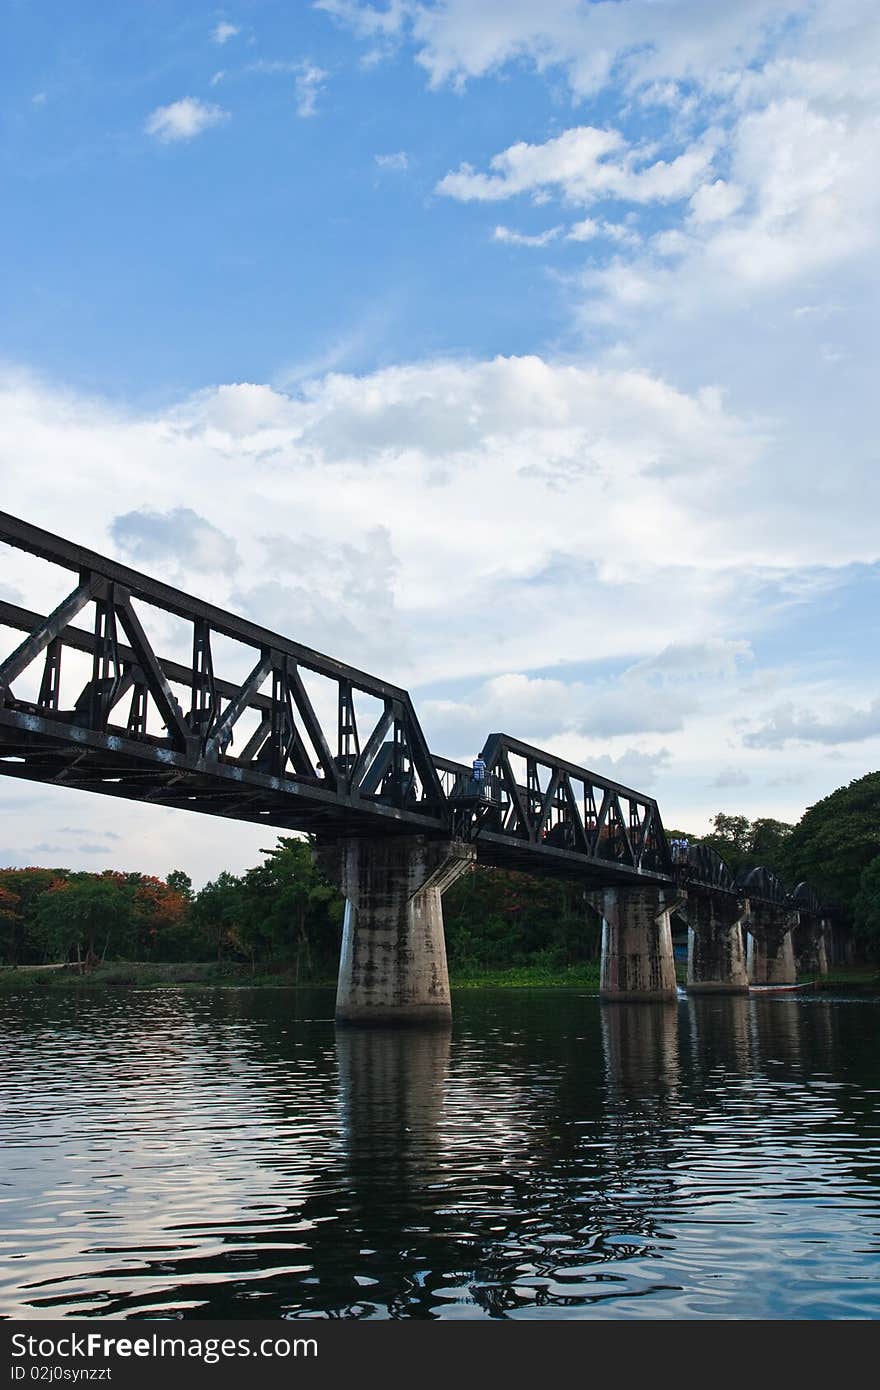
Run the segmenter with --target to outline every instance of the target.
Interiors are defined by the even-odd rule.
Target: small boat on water
[[[812,991],[815,987],[815,981],[809,981],[790,984],[749,984],[749,994],[772,994]]]

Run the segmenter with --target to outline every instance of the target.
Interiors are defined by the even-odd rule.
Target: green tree
[[[222,871],[216,879],[207,883],[196,896],[193,903],[191,915],[196,937],[201,946],[200,954],[214,954],[218,960],[239,954],[238,930],[241,918],[241,880],[227,871]]]
[[[88,968],[99,959],[105,959],[112,942],[116,951],[124,950],[132,941],[132,929],[135,906],[135,891],[132,886],[120,881],[121,876],[97,876],[82,874],[58,882],[40,897],[36,913],[36,921],[48,952],[62,959],[69,959],[75,954],[76,961],[84,968]]]
[[[0,882],[0,949],[7,964],[16,965],[18,956],[20,929],[22,921],[20,894]]]
[[[192,879],[186,872],[180,869],[174,869],[167,874],[165,881],[168,887],[189,901],[193,899]]]
[[[714,816],[711,833],[699,838],[700,842],[715,850],[735,875],[745,868],[763,866],[783,878],[787,867],[786,848],[793,826],[771,818],[761,818],[751,821],[744,815],[719,812]],[[667,832],[669,838],[675,832]]]
[[[478,867],[473,873],[462,876],[444,895],[443,908],[448,958],[452,968],[503,968],[511,965],[534,964],[556,969],[597,955],[599,944],[599,920],[587,903],[587,895],[579,885],[513,871]]]
[[[310,842],[300,839],[282,836],[275,847],[267,851],[265,862],[247,872],[242,880],[239,940],[252,961],[285,961],[294,963],[297,977],[313,978],[336,970],[344,909],[344,900],[338,889],[327,880],[315,862]]]
[[[702,837],[701,842],[717,852],[734,875],[747,865],[752,863],[750,848],[751,824],[747,817],[740,814],[734,816],[719,811],[713,818],[711,834]]]
[[[880,855],[880,772],[873,772],[851,782],[809,807],[785,843],[786,878],[792,883],[802,879],[809,881],[821,898],[839,914],[842,920],[852,922],[856,898],[860,892],[862,872]]]
[[[864,943],[867,954],[875,959],[880,957],[880,855],[863,870],[859,882],[859,889],[854,902],[854,926],[856,934]]]
[[[19,869],[11,868],[0,871],[0,890],[6,894],[4,915],[0,921],[0,952],[9,965],[40,962],[45,957],[45,948],[36,923],[36,910],[42,895],[55,885],[68,877],[68,870],[28,867]]]
[[[787,870],[787,861],[786,854],[788,843],[794,827],[787,823],[771,818],[759,818],[752,822],[749,835],[748,854],[752,864],[765,866],[780,877],[785,877]]]

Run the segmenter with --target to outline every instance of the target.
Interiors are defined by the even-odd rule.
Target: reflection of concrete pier
[[[803,1004],[794,996],[789,997],[779,996],[757,997],[753,995],[750,1001],[752,1065],[759,1070],[769,1062],[802,1065],[802,1032],[801,1027]]]
[[[386,1160],[405,1165],[414,1147],[422,1148],[427,1138],[433,1146],[436,1126],[442,1113],[452,1034],[448,1029],[402,1031],[395,1028],[341,1029],[336,1036],[342,1121],[348,1157],[374,1149],[383,1151]]]
[[[678,1003],[658,1002],[652,1005],[621,1003],[619,1008],[603,1009],[601,1019],[603,1050],[609,1087],[625,1095],[654,1099],[676,1088],[679,1084]]]
[[[717,1069],[719,1061],[728,1075],[750,1076],[752,1057],[750,1021],[752,1004],[746,993],[733,993],[718,991],[704,995],[688,996],[687,1011],[690,1056],[684,1064],[685,1072],[697,1076],[705,1073],[706,1057],[710,1058],[712,1068]]]

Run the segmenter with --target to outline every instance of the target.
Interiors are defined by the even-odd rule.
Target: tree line
[[[335,978],[345,903],[335,887],[320,873],[307,840],[282,836],[260,863],[239,876],[224,871],[196,893],[186,872],[174,869],[163,879],[135,872],[82,873],[41,867],[0,870],[0,959],[8,965],[71,961],[85,968],[101,960],[178,961],[231,960],[290,971],[301,981]],[[711,834],[698,837],[680,829],[668,832],[715,848],[733,872],[762,863],[790,886],[807,879],[839,923],[852,926],[867,955],[880,957],[880,771],[858,779],[810,807],[797,825],[724,813],[715,815]],[[556,969],[597,957],[600,948],[599,921],[584,890],[575,884],[499,869],[479,869],[455,883],[443,897],[448,956],[453,969],[535,966]]]

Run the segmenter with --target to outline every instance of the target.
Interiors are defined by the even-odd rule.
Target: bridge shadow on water
[[[7,1162],[1,1189],[7,1213],[0,1310],[6,1316],[521,1318],[691,1316],[849,1316],[877,1310],[874,1288],[861,1280],[855,1235],[862,1220],[878,1231],[878,1149],[870,1108],[863,1025],[877,1029],[873,1007],[813,1000],[700,997],[665,1005],[601,1005],[589,996],[538,991],[461,994],[453,1031],[334,1030],[329,992],[241,992],[220,995],[138,995],[109,1009],[94,1002],[20,999],[0,1027],[0,1043],[9,1042]],[[778,1281],[780,1231],[803,1252],[802,1287],[794,1258]],[[809,1241],[818,1241],[825,1271],[818,1275]],[[806,1312],[786,1302],[793,1288]]]

